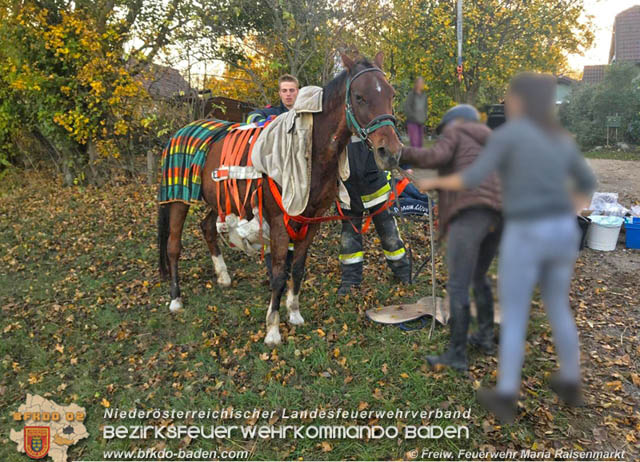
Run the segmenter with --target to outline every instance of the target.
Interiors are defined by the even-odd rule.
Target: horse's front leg
[[[314,224],[309,227],[308,232],[304,240],[295,243],[292,270],[292,284],[287,294],[286,304],[289,315],[289,323],[293,325],[300,325],[304,324],[304,320],[300,313],[299,297],[300,293],[301,285],[304,279],[305,273],[305,265],[308,251],[314,236],[319,228],[319,224]]]
[[[270,233],[272,266],[271,279],[271,289],[272,291],[270,304],[266,316],[266,334],[264,342],[268,345],[278,345],[281,341],[281,337],[279,329],[279,324],[280,320],[279,311],[282,295],[286,286],[289,275],[286,266],[286,261],[288,250],[289,237],[286,230],[281,216],[277,216],[272,222]]]

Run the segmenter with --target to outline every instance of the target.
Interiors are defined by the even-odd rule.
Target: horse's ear
[[[375,64],[378,68],[383,69],[383,61],[384,55],[382,51],[381,51],[377,53],[374,59],[374,62]]]
[[[348,56],[344,53],[341,53],[341,58],[344,66],[347,70],[351,71],[355,65],[355,62]]]

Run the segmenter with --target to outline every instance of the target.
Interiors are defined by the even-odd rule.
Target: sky
[[[611,37],[615,16],[619,13],[635,5],[640,5],[640,0],[585,0],[585,7],[586,13],[593,16],[595,38],[593,47],[585,52],[584,56],[574,55],[569,55],[569,63],[572,68],[576,70],[582,70],[584,65],[601,64],[606,64],[608,61],[611,42]]]

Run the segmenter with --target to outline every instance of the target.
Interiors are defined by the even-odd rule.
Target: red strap
[[[284,224],[288,234],[293,241],[300,241],[304,239],[308,231],[309,224],[308,222],[300,221],[298,219],[307,217],[299,217],[301,216],[292,217],[288,214],[286,212],[283,207],[281,194],[274,180],[270,177],[268,177],[269,187],[274,199],[283,213]],[[291,219],[300,223],[304,223],[302,227],[297,231],[293,229],[289,223]]]
[[[276,202],[283,213],[283,217],[286,229],[292,240],[303,240],[307,233],[309,224],[348,219],[353,219],[356,217],[349,217],[343,214],[337,201],[338,208],[340,215],[315,217],[293,216],[288,215],[283,207],[281,194],[275,182],[271,177],[267,177],[271,192]],[[392,191],[384,205],[367,217],[361,233],[365,233],[369,229],[372,218],[390,207],[395,199],[395,193]],[[409,183],[408,179],[404,177],[396,186],[397,196],[401,195],[404,190]],[[290,219],[291,220],[304,225],[297,233],[289,224]]]

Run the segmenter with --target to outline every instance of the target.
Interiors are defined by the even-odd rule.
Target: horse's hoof
[[[219,276],[217,280],[218,285],[221,287],[226,288],[230,286],[231,284],[231,279],[228,273],[224,272],[219,275]]]
[[[180,311],[183,309],[183,305],[182,301],[180,297],[177,298],[172,300],[169,308],[170,312],[175,313]]]
[[[265,344],[271,346],[279,345],[281,342],[281,337],[278,326],[275,326],[269,329],[264,341]]]
[[[301,316],[300,311],[296,310],[297,311],[290,311],[289,314],[289,323],[293,325],[300,325],[304,324],[304,318]]]

